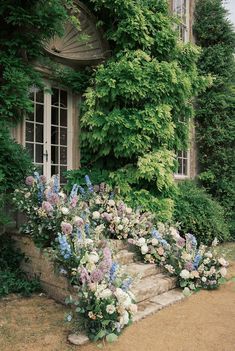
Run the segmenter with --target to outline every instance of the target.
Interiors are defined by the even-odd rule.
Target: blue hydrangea
[[[70,258],[72,254],[71,247],[69,243],[67,241],[66,235],[58,233],[58,239],[57,237],[59,244],[60,252],[61,254],[64,258],[66,260]]]

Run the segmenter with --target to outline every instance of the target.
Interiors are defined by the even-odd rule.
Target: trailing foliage
[[[224,212],[222,207],[214,200],[204,190],[199,188],[194,182],[190,181],[179,183],[179,193],[175,200],[174,216],[174,220],[179,223],[182,234],[191,233],[196,236],[199,242],[210,244],[216,237],[221,241],[225,241],[229,239],[229,229],[227,224],[224,219]]]
[[[173,29],[174,20],[170,17],[167,1],[130,1],[125,0],[109,1],[91,0],[90,4],[95,7],[98,17],[102,20],[98,23],[106,30],[106,34],[114,55],[105,63],[97,67],[92,85],[86,91],[81,121],[82,131],[82,165],[93,170],[102,169],[109,171],[111,180],[119,188],[122,195],[129,201],[138,196],[145,209],[155,209],[160,216],[164,207],[164,216],[170,219],[172,205],[170,199],[175,191],[173,176],[176,164],[175,159],[175,151],[187,148],[189,119],[193,116],[192,98],[208,83],[198,75],[196,64],[199,50],[190,44],[185,45],[177,40],[177,35]]]
[[[19,293],[25,296],[28,296],[33,293],[39,290],[40,286],[38,280],[34,279],[29,281],[26,276],[19,267],[22,260],[24,260],[24,255],[15,250],[13,246],[13,242],[11,238],[6,235],[0,235],[0,288],[0,297],[4,296],[11,293]]]
[[[202,52],[198,66],[202,74],[213,74],[213,85],[200,95],[197,101],[197,112],[196,116],[197,126],[197,138],[199,153],[200,173],[200,180],[205,187],[221,204],[224,208],[226,217],[229,223],[231,232],[235,234],[235,190],[234,186],[235,182],[234,174],[235,164],[235,155],[234,151],[235,137],[235,92],[234,87],[235,79],[235,64],[234,60],[235,34],[232,25],[227,18],[227,13],[220,0],[198,0],[196,5],[194,30],[196,37],[196,41],[202,48]]]

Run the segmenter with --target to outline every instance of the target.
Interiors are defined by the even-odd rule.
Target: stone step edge
[[[138,308],[144,307],[143,308],[143,310],[138,311],[136,315],[133,320],[134,323],[138,322],[143,319],[159,311],[176,303],[181,301],[186,298],[185,296],[180,289],[173,289],[169,291],[168,291],[149,299],[148,301],[143,301],[138,304]],[[77,334],[69,334],[68,336],[68,340],[71,344],[79,346],[83,345],[89,342],[89,338],[84,334],[81,333]]]

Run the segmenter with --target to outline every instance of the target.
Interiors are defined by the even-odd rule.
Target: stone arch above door
[[[107,42],[103,37],[102,32],[96,27],[96,19],[82,2],[75,0],[74,2],[78,8],[79,11],[77,15],[80,25],[80,30],[70,23],[68,21],[65,26],[65,34],[61,37],[56,36],[47,42],[44,47],[47,53],[57,61],[66,65],[73,66],[96,64],[104,60],[108,55],[108,46]]]

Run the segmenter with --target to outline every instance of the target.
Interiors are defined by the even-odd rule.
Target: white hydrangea
[[[145,244],[141,246],[141,252],[144,256],[148,251],[148,247],[147,244]]]
[[[107,305],[106,308],[106,312],[109,314],[113,314],[116,310],[115,306],[113,305]]]
[[[100,217],[100,213],[98,211],[94,211],[92,214],[92,218],[95,220],[99,219]]]
[[[189,279],[190,277],[190,272],[188,270],[184,269],[183,269],[180,274],[180,276],[184,279]]]

